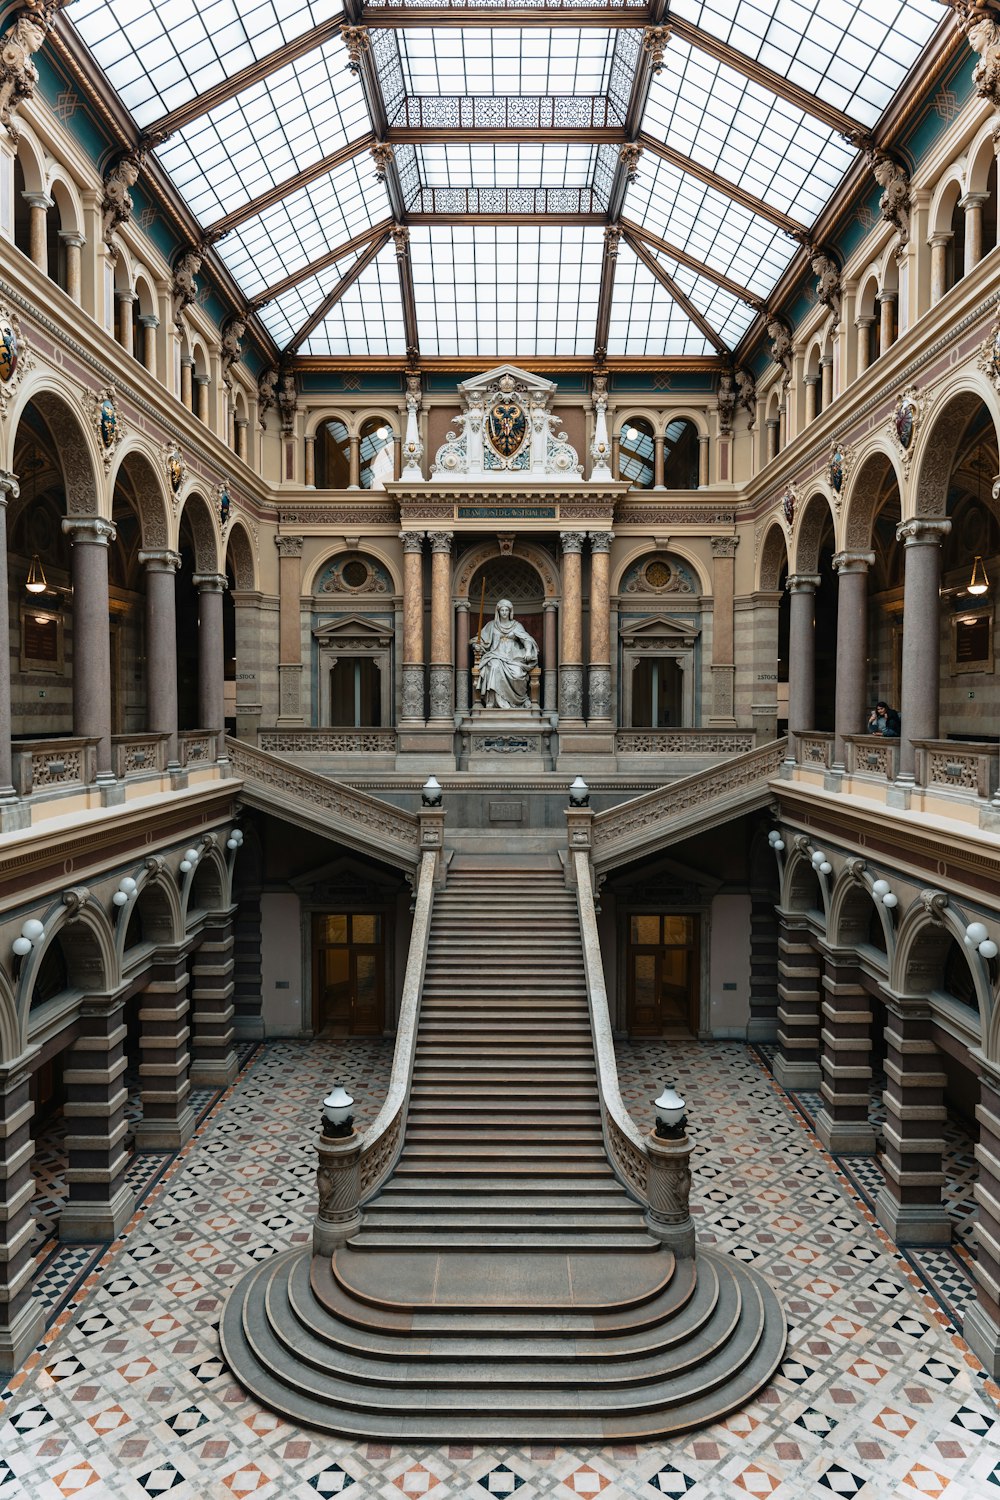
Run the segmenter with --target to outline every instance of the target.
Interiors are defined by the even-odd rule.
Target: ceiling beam
[[[396,225],[391,232],[395,247],[404,321],[405,336],[408,360],[416,360],[419,356],[419,342],[416,311],[415,295],[409,246],[409,231],[405,225]]]
[[[528,356],[513,349],[496,355],[474,356],[449,355],[421,357],[420,366],[423,371],[456,372],[475,372],[491,369],[504,362],[516,363],[519,367],[538,372],[593,372],[594,362],[592,353],[581,356]],[[727,361],[716,355],[698,356],[621,356],[608,358],[604,367],[609,371],[650,371],[660,374],[671,372],[714,373],[727,367]],[[289,362],[292,368],[303,372],[320,373],[358,370],[403,372],[407,367],[406,356],[401,354],[384,356],[298,356]]]
[[[393,144],[435,144],[491,142],[500,140],[513,143],[519,142],[537,144],[547,143],[626,144],[625,132],[621,126],[590,126],[572,127],[550,126],[533,127],[529,126],[498,127],[438,126],[430,127],[399,125],[388,128],[386,139]]]
[[[761,310],[765,305],[764,300],[739,283],[719,272],[712,270],[702,261],[630,220],[622,220],[622,228],[654,248],[661,251],[689,269],[713,282],[756,310]]]
[[[694,177],[746,208],[759,217],[796,236],[807,232],[807,226],[785,214],[682,153],[642,132],[637,140],[642,148],[664,160],[686,174]]]
[[[169,136],[278,70],[319,47],[339,33],[344,20],[343,13],[338,13],[296,38],[249,64],[221,82],[152,122],[143,132],[143,138],[158,145]]]
[[[603,363],[606,356],[616,267],[621,229],[618,224],[607,225],[605,231],[601,278],[595,334],[595,359],[599,364]]]
[[[610,29],[635,28],[650,23],[650,8],[646,5],[608,7],[596,4],[584,7],[541,7],[529,9],[502,9],[473,5],[466,7],[422,6],[407,7],[363,5],[361,15],[362,24],[374,28],[404,29],[412,27],[429,28],[457,28],[522,29],[526,27],[597,27]]]
[[[698,328],[720,355],[729,354],[729,350],[719,335],[690,301],[638,237],[624,230],[624,236],[631,249],[687,316]]]
[[[295,354],[300,346],[360,276],[365,269],[375,258],[391,237],[389,230],[374,238],[367,249],[349,269],[296,333],[293,339],[286,347],[284,354]]]
[[[347,144],[291,177],[283,180],[230,213],[208,225],[204,232],[205,239],[212,243],[243,223],[263,212],[289,195],[336,168],[372,146],[375,140],[374,134],[370,132],[357,140]]]
[[[544,211],[517,213],[494,212],[444,213],[419,211],[407,213],[406,221],[409,226],[542,225],[605,227],[609,221],[605,212],[548,212]]]
[[[362,248],[375,236],[388,232],[392,228],[393,220],[386,219],[337,246],[322,256],[270,286],[251,300],[250,307],[259,309],[302,281],[325,270],[346,256]]]

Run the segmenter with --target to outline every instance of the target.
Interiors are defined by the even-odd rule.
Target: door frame
[[[710,1006],[711,902],[663,902],[653,903],[622,902],[618,909],[619,993],[621,997],[621,1022],[624,1032],[628,1037],[629,1012],[630,920],[632,916],[656,915],[694,916],[698,921],[698,936],[695,948],[698,969],[697,982],[697,1026],[693,1033],[694,1038],[702,1040],[711,1039]]]
[[[335,906],[326,903],[311,908],[308,913],[307,927],[310,961],[309,1028],[314,1036],[320,1034],[318,966],[320,947],[315,940],[316,919],[330,915],[373,915],[380,919],[382,936],[380,945],[357,945],[367,947],[380,946],[382,950],[381,983],[382,1024],[380,1032],[369,1034],[373,1037],[386,1035],[386,1012],[390,993],[388,987],[390,972],[388,948],[390,927],[387,910],[379,904],[362,902],[351,904],[346,903]],[[350,954],[354,945],[349,943],[345,946]]]

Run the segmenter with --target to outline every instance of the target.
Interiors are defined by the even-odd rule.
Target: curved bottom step
[[[238,1381],[260,1402],[295,1423],[346,1437],[409,1441],[541,1441],[597,1443],[654,1439],[714,1422],[747,1404],[772,1376],[785,1350],[785,1314],[770,1286],[753,1270],[716,1252],[700,1249],[694,1267],[659,1251],[650,1252],[648,1273],[621,1278],[621,1260],[606,1252],[605,1295],[561,1296],[553,1285],[530,1306],[520,1294],[496,1295],[513,1268],[503,1252],[481,1257],[481,1295],[467,1282],[456,1298],[429,1295],[423,1267],[410,1281],[407,1298],[395,1277],[386,1278],[380,1298],[369,1258],[339,1251],[333,1265],[304,1251],[290,1252],[254,1268],[232,1289],[219,1328],[224,1355]],[[434,1284],[447,1284],[449,1251],[441,1255]]]

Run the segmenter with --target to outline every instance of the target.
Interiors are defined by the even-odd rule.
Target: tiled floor
[[[787,1357],[772,1386],[750,1408],[717,1426],[662,1445],[571,1452],[547,1447],[413,1449],[341,1442],[290,1428],[246,1398],[221,1364],[216,1328],[221,1301],[234,1281],[256,1261],[308,1236],[314,1198],[313,1138],[320,1100],[334,1077],[343,1077],[369,1120],[386,1085],[389,1052],[382,1044],[281,1043],[263,1047],[181,1157],[168,1167],[146,1205],[56,1323],[51,1337],[12,1384],[0,1429],[0,1496],[171,1496],[173,1500],[313,1497],[353,1492],[360,1497],[578,1496],[792,1497],[855,1496],[865,1499],[1000,1500],[1000,1422],[985,1379],[907,1263],[879,1230],[845,1174],[818,1147],[801,1112],[780,1093],[756,1056],[741,1045],[652,1045],[621,1052],[622,1092],[642,1124],[665,1076],[678,1083],[688,1100],[695,1146],[696,1211],[700,1238],[754,1263],[781,1291],[791,1328]]]

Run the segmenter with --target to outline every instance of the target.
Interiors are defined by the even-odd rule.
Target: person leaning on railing
[[[899,738],[901,725],[899,714],[883,701],[879,700],[869,715],[867,725],[867,733],[874,735],[890,738]]]

